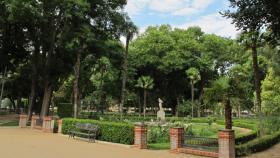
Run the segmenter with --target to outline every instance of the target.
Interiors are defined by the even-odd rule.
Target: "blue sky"
[[[229,5],[228,0],[128,0],[128,3],[125,9],[133,21],[139,28],[140,32],[144,32],[147,27],[153,25],[168,24],[175,28],[186,28],[190,26],[200,26],[204,32],[209,33],[213,33],[217,34],[221,36],[234,38],[237,34],[236,28],[231,24],[231,20],[223,18],[219,13],[219,12],[227,9]]]

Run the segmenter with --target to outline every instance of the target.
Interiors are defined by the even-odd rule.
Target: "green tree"
[[[262,94],[263,112],[267,115],[272,115],[279,114],[280,110],[279,101],[280,103],[280,88],[279,84],[280,80],[280,77],[276,75],[273,69],[274,68],[270,68],[267,75],[265,79],[262,83],[262,91],[261,96]]]
[[[280,1],[278,0],[229,0],[231,9],[227,10],[222,14],[228,18],[231,18],[238,28],[245,30],[256,31],[257,31],[263,28],[267,28],[268,30],[272,30],[270,36],[275,39],[278,40],[280,35],[280,19],[279,17],[280,13],[279,9]]]
[[[194,99],[195,95],[194,97],[195,91],[194,93],[195,88],[194,86],[196,82],[197,82],[201,79],[199,71],[195,68],[191,67],[193,68],[188,68],[190,69],[186,70],[186,73],[191,82],[190,81],[191,87],[191,93],[192,109],[192,117],[194,117]]]
[[[145,118],[146,113],[146,109],[147,95],[147,91],[152,89],[154,86],[154,80],[149,76],[143,76],[141,77],[137,80],[136,88],[137,87],[142,88],[143,90],[143,114]]]
[[[126,84],[127,80],[128,66],[128,60],[129,46],[130,42],[133,38],[134,36],[137,32],[137,28],[129,18],[127,16],[126,21],[126,22],[124,30],[124,35],[126,38],[125,52],[123,56],[122,74],[122,80],[121,95],[119,111],[122,118],[123,112],[123,107],[125,99],[126,93]]]
[[[221,77],[211,83],[211,87],[206,89],[206,92],[205,92],[208,99],[209,100],[213,100],[221,102],[224,106],[225,112],[225,128],[228,129],[232,129],[232,109],[230,100],[232,93],[230,82],[230,78],[228,77]]]

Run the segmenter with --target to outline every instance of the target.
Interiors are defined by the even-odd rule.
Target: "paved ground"
[[[280,143],[276,145],[265,151],[258,153],[256,153],[250,156],[244,158],[280,158]]]
[[[88,143],[84,141],[69,139],[67,137],[56,134],[47,134],[40,131],[36,131],[28,129],[10,128],[0,128],[0,152],[1,158],[14,158],[18,157],[23,158],[63,158],[91,158],[95,157],[100,158],[161,158],[202,158],[200,157],[182,154],[172,154],[167,151],[155,151],[134,149],[121,146],[110,145],[97,143]]]

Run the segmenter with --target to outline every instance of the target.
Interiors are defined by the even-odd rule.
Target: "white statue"
[[[159,111],[157,113],[157,119],[162,122],[165,121],[165,113],[163,108],[163,104],[162,106],[163,102],[160,97],[159,99],[158,97],[159,107]]]

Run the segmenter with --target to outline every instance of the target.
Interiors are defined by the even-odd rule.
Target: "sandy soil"
[[[166,151],[159,151],[141,150],[133,148],[129,148],[121,146],[110,145],[97,143],[90,143],[83,141],[68,139],[67,137],[56,134],[51,134],[43,133],[40,131],[36,131],[28,129],[10,128],[0,128],[0,157],[3,158],[18,158],[16,157],[25,158],[86,158],[147,158],[202,158],[196,156],[181,154],[173,154]]]

